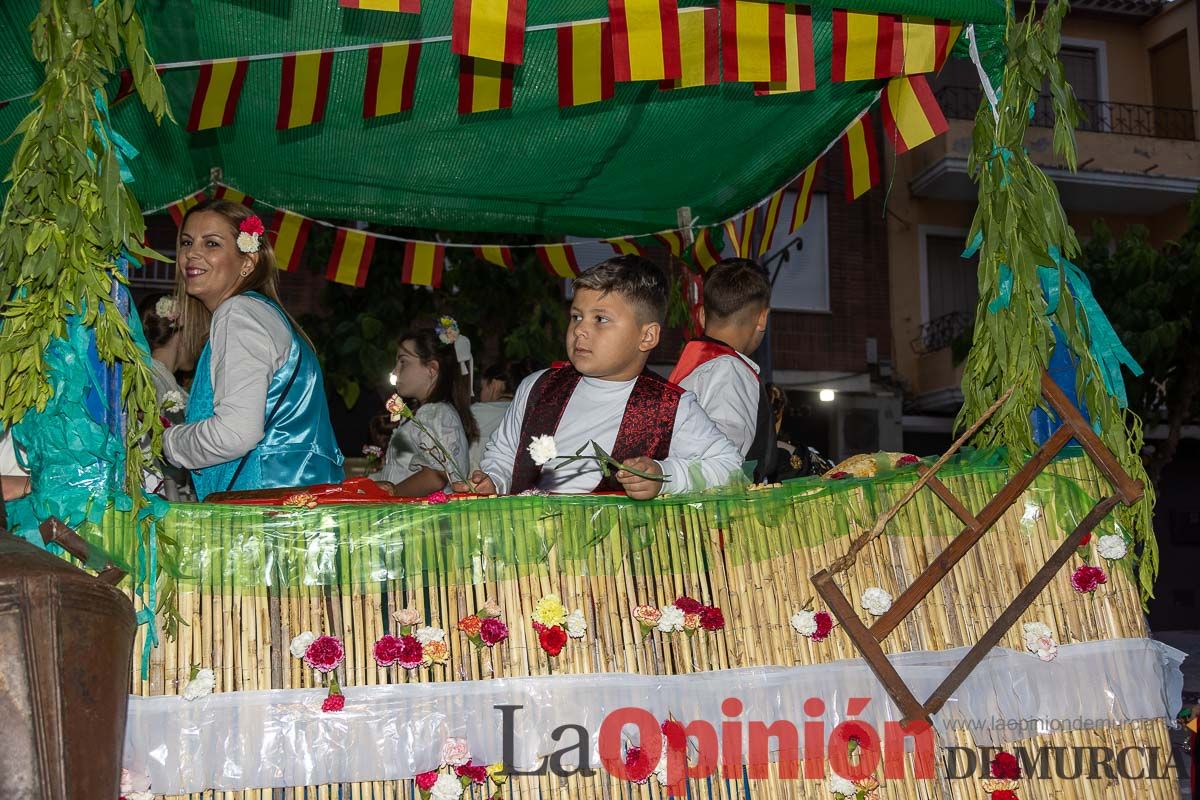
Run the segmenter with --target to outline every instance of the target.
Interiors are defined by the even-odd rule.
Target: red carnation
[[[1071,577],[1071,584],[1078,593],[1091,593],[1100,585],[1106,583],[1107,577],[1103,569],[1099,567],[1087,566],[1080,566]]]
[[[449,498],[444,491],[438,490],[426,496],[425,501],[429,504],[444,504],[449,502]]]
[[[343,644],[338,638],[326,635],[317,638],[309,646],[305,652],[304,657],[305,662],[312,668],[323,673],[327,673],[337,668],[345,660],[345,652]]]
[[[500,620],[496,618],[487,618],[481,622],[479,635],[486,646],[493,646],[501,642],[508,638],[509,634],[507,626]]]
[[[1081,539],[1077,547],[1081,548],[1087,545],[1090,541],[1093,535],[1089,532]]]
[[[990,794],[991,800],[1019,800],[1019,798],[1015,791],[1009,790],[998,790]]]
[[[722,629],[725,625],[725,621],[722,612],[719,608],[715,607],[704,607],[700,612],[700,623],[702,628],[707,631],[714,631]]]
[[[831,631],[833,626],[831,615],[824,611],[819,611],[815,613],[813,618],[816,625],[816,630],[810,638],[815,642],[820,642],[825,640]]]
[[[1015,755],[1005,752],[1000,752],[994,757],[990,763],[990,773],[993,778],[1005,780],[1015,780],[1021,777],[1021,772],[1019,763]]]
[[[465,764],[455,768],[456,775],[461,778],[469,778],[473,783],[481,785],[487,783],[488,779],[487,767],[483,765],[476,765],[469,761]]]
[[[242,221],[239,227],[239,231],[253,235],[261,235],[266,231],[263,223],[257,215],[252,215]]]
[[[673,604],[685,614],[692,613],[700,613],[704,608],[703,604],[696,600],[685,595],[678,598]]]
[[[843,471],[837,471],[830,475],[829,478],[835,480],[839,480],[844,479],[850,477],[850,473]]]
[[[413,635],[400,636],[396,663],[407,669],[415,669],[421,665],[424,657],[423,645]]]
[[[919,463],[920,459],[914,455],[906,454],[899,458],[896,463],[896,467],[904,467]]]
[[[402,647],[401,639],[392,635],[384,635],[381,639],[376,642],[374,646],[373,653],[375,659],[379,666],[386,667],[393,665],[399,661]]]
[[[539,644],[544,651],[551,656],[557,656],[561,651],[567,640],[567,634],[560,626],[544,626],[539,635]]]
[[[321,708],[322,712],[339,712],[343,710],[345,705],[345,696],[339,693],[328,695],[324,700]]]
[[[427,792],[431,790],[438,778],[438,770],[433,770],[415,775],[415,783],[420,790]]]
[[[653,770],[653,766],[649,764],[649,759],[643,756],[642,748],[635,746],[630,746],[626,752],[625,761],[626,774],[629,780],[639,784],[646,784]]]

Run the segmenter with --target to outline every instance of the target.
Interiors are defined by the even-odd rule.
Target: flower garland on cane
[[[373,657],[382,668],[397,665],[407,670],[413,670],[434,665],[447,665],[449,658],[449,649],[445,639],[445,632],[442,628],[418,625],[422,619],[421,612],[412,608],[406,608],[392,614],[399,627],[399,636],[388,634],[380,638],[373,647]]]
[[[532,615],[532,626],[538,634],[538,643],[542,650],[552,657],[559,655],[569,638],[582,639],[586,635],[587,625],[582,610],[576,609],[569,615],[558,594],[550,594],[541,598],[537,603]]]
[[[339,638],[326,635],[318,636],[306,630],[293,638],[288,648],[292,656],[303,660],[307,666],[326,676],[328,688],[327,696],[322,701],[321,712],[339,712],[343,710],[346,701],[337,678],[333,673],[345,660],[345,647]]]

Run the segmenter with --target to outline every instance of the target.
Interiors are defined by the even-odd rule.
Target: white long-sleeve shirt
[[[415,425],[404,419],[392,433],[381,470],[370,476],[373,480],[384,480],[398,484],[424,468],[447,473],[447,489],[452,482],[468,475],[469,449],[468,441],[462,421],[452,405],[444,402],[422,404],[413,415],[451,454],[453,465],[448,465],[439,460],[433,442]]]
[[[740,469],[742,455],[705,414],[692,393],[685,391],[678,401],[668,458],[657,462],[667,477],[662,493],[678,493],[723,485]],[[608,453],[612,452],[628,400],[636,381],[610,381],[586,377],[581,378],[565,408],[554,436],[559,455],[573,455],[580,447],[593,441]],[[530,392],[544,370],[528,377],[521,383],[501,424],[485,448],[481,468],[492,480],[500,494],[508,494],[516,454],[530,443],[519,440]],[[595,460],[582,460],[559,466],[554,460],[542,468],[538,489],[560,493],[586,493],[594,491],[603,477]]]
[[[238,295],[223,302],[214,313],[210,329],[210,373],[213,389],[213,416],[199,422],[169,427],[163,434],[164,455],[172,464],[190,469],[206,467],[240,458],[256,446],[265,434],[266,398],[271,378],[287,359],[292,340],[292,332],[277,310],[265,302],[245,295]]]
[[[749,452],[755,438],[761,390],[757,376],[759,368],[756,363],[739,352],[736,357],[731,355],[718,356],[698,366],[678,384],[695,394],[700,405],[719,430],[737,446],[743,457]]]

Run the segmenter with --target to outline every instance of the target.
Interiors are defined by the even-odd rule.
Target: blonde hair
[[[185,270],[177,263],[174,293],[179,311],[178,326],[180,332],[182,352],[193,359],[198,358],[209,337],[212,314],[202,302],[187,293]],[[283,307],[278,293],[277,264],[274,252],[266,232],[259,237],[259,248],[256,254],[250,254],[254,264],[252,272],[240,280],[232,296],[252,291],[260,293],[275,302],[287,317],[295,331],[312,347],[312,343],[297,322]],[[186,221],[195,213],[210,212],[223,216],[237,234],[242,222],[256,214],[239,203],[218,199],[209,199],[198,204],[186,212],[177,233],[176,252],[180,250],[180,242]]]

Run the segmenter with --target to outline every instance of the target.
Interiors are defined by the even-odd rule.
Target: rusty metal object
[[[0,797],[34,800],[87,800],[118,797],[132,655],[136,626],[133,605],[122,592],[57,557],[0,529],[0,718],[6,727],[0,737]],[[86,560],[87,552],[72,554]]]

